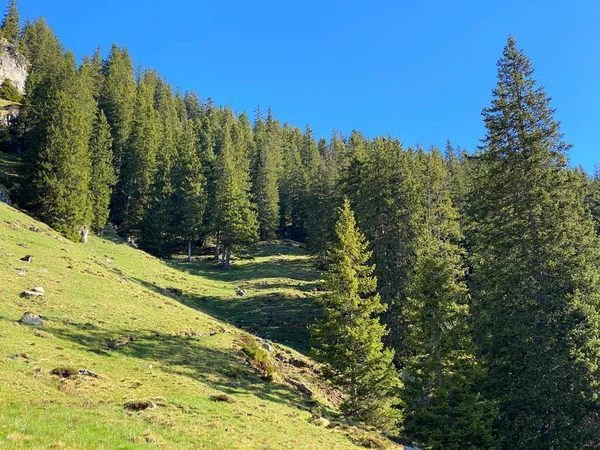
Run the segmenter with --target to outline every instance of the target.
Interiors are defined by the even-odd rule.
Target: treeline
[[[335,131],[329,141],[315,138],[309,126],[302,131],[257,108],[253,118],[199,99],[195,92],[176,92],[156,71],[134,67],[126,49],[113,46],[105,60],[98,50],[78,65],[42,19],[28,24],[14,37],[32,65],[17,129],[26,154],[19,203],[71,239],[80,241],[88,229],[100,234],[108,221],[142,248],[160,257],[185,250],[190,258],[199,247],[212,244],[224,267],[228,267],[232,249],[263,239],[287,238],[305,242],[326,269],[325,319],[313,328],[315,356],[324,362],[331,379],[348,390],[344,411],[417,442],[423,449],[502,448],[553,449],[594,448],[600,445],[599,396],[600,334],[598,216],[600,212],[600,180],[567,167],[568,145],[564,143],[546,92],[536,84],[530,62],[511,37],[498,64],[498,80],[490,106],[483,111],[487,133],[480,149],[471,155],[448,144],[444,150],[407,147],[389,135],[368,139],[355,129],[348,137]],[[9,10],[5,23],[13,23],[17,8]]]

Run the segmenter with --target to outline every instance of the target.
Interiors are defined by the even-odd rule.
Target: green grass
[[[19,211],[0,203],[0,449],[64,448],[73,449],[186,448],[236,449],[357,448],[364,445],[394,446],[389,441],[344,421],[335,408],[340,395],[318,376],[315,365],[299,352],[308,349],[306,327],[318,313],[312,293],[319,283],[310,259],[296,243],[280,242],[258,246],[245,259],[235,259],[231,271],[223,271],[204,258],[191,263],[159,260],[129,246],[116,236],[93,237],[88,244],[74,244]],[[265,381],[242,348],[255,339],[241,327],[278,342],[269,357],[276,370],[273,382]],[[21,325],[18,321],[26,310],[43,315],[45,325],[36,327]],[[66,378],[50,373],[55,368],[88,369],[99,377],[77,375]],[[316,392],[312,399],[286,382],[286,377],[303,381]],[[138,412],[125,409],[126,402],[150,400],[155,407]],[[22,292],[37,286],[45,287],[44,297],[21,297]],[[332,422],[329,428],[316,426],[311,416],[321,413]],[[183,295],[165,291],[166,287],[182,289]],[[248,291],[247,296],[236,296],[237,287]],[[19,259],[26,255],[34,256],[30,264]],[[301,359],[305,364],[290,364]]]

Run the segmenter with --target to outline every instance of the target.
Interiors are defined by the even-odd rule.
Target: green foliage
[[[182,237],[189,245],[202,236],[203,228],[203,220],[207,204],[206,181],[201,159],[196,147],[197,138],[191,122],[185,122],[178,147],[178,156],[173,169],[174,188],[173,201],[173,209],[178,219],[174,226],[178,235]]]
[[[18,103],[22,101],[23,97],[17,89],[9,79],[5,79],[0,87],[0,98],[13,102]]]
[[[110,127],[103,111],[100,110],[94,122],[92,134],[89,146],[89,150],[91,159],[91,172],[90,187],[92,211],[92,218],[91,227],[94,232],[101,233],[105,226],[109,216],[109,205],[113,187],[116,183],[116,178],[112,162],[113,158],[112,149],[112,138],[110,132]]]
[[[490,449],[495,447],[491,426],[496,411],[491,403],[482,399],[477,387],[486,373],[475,357],[475,349],[471,334],[471,319],[461,250],[455,243],[459,238],[457,214],[450,201],[451,191],[447,188],[452,179],[438,150],[434,149],[430,154],[420,153],[424,187],[423,206],[425,231],[409,294],[403,308],[403,312],[407,325],[405,344],[406,357],[402,360],[404,386],[401,395],[405,405],[405,433],[423,449]]]
[[[567,168],[566,153],[570,146],[564,143],[547,96],[532,77],[534,68],[511,36],[498,63],[498,79],[491,106],[483,111],[487,133],[472,197],[475,245],[473,259],[473,308],[476,338],[488,372],[484,393],[487,398],[497,401],[500,409],[494,428],[502,439],[504,448],[519,446],[530,449],[565,448],[581,448],[599,437],[595,419],[598,408],[598,362],[600,358],[600,343],[598,244],[591,217],[584,207],[581,179]]]
[[[274,238],[279,225],[279,182],[281,162],[281,129],[279,125],[274,119],[270,109],[266,125],[260,116],[257,116],[254,127],[255,151],[255,161],[254,165],[255,175],[253,183],[253,192],[257,207],[257,215],[260,226],[260,237],[264,240]]]
[[[382,339],[387,333],[385,326],[380,323],[376,315],[385,311],[386,307],[375,292],[376,279],[371,276],[374,267],[367,265],[370,256],[364,236],[358,231],[349,201],[345,199],[335,228],[338,241],[328,252],[327,256],[329,264],[327,272],[323,274],[325,287],[328,292],[319,300],[324,309],[324,319],[318,321],[310,330],[314,344],[313,353],[317,359],[325,364],[327,374],[333,383],[345,389],[346,395],[342,408],[348,414],[385,429],[394,430],[398,427],[399,413],[395,406],[399,403],[395,397],[399,383],[393,363],[394,351],[384,348]]]
[[[262,348],[258,342],[254,340],[253,341],[242,347],[242,351],[249,357],[253,364],[263,375],[266,379],[272,379],[276,371],[276,368],[271,361],[269,353],[266,349]]]
[[[3,20],[0,30],[1,36],[6,39],[11,43],[16,44],[19,38],[20,28],[20,17],[19,12],[17,6],[17,0],[10,0],[8,8]]]
[[[217,176],[215,196],[216,202],[216,229],[220,242],[225,249],[224,256],[224,266],[228,267],[231,248],[236,245],[244,245],[254,243],[258,236],[258,225],[256,212],[250,201],[248,175],[247,169],[239,161],[240,143],[238,143],[237,153],[231,139],[230,126],[227,122],[223,125],[216,168]]]

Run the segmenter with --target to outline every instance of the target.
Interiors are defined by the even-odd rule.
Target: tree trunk
[[[219,237],[219,233],[217,233],[216,237],[216,241],[214,257],[214,261],[217,262],[219,261],[219,244],[220,246]]]
[[[192,261],[192,243],[190,239],[188,242],[188,254],[187,261],[190,262]]]
[[[228,271],[230,268],[230,262],[231,250],[231,246],[227,246],[225,249],[225,267]]]

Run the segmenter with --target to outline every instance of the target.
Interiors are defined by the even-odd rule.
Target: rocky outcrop
[[[0,85],[5,79],[9,79],[22,95],[25,91],[25,84],[28,74],[29,64],[27,60],[23,55],[19,54],[15,45],[10,43],[5,39],[0,39]]]

